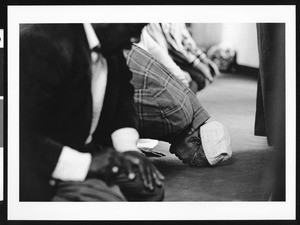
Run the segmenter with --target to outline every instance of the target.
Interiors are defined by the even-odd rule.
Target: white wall
[[[213,24],[206,23],[208,24],[192,24],[191,30],[194,39],[199,46],[207,48],[213,45],[217,44],[221,42],[226,42],[230,44],[237,52],[237,60],[238,64],[257,68],[259,64],[258,57],[257,40],[256,23],[233,23],[229,24],[223,23]]]
[[[191,29],[192,35],[197,44],[201,47],[203,47],[208,48],[221,42],[222,40],[223,24],[219,23],[214,23],[216,24],[210,23],[211,24],[202,23],[200,24],[192,24]]]

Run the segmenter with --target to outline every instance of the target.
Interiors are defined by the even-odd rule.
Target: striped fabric
[[[133,73],[132,83],[135,89],[135,93],[134,98],[139,121],[139,132],[141,137],[146,138],[153,138],[170,142],[183,132],[192,133],[211,116],[207,113],[204,109],[192,91],[188,88],[177,78],[147,52],[134,44],[130,51],[123,52],[127,60],[127,64]]]
[[[177,64],[182,66],[181,64],[187,65],[194,68],[200,72],[200,74],[198,75],[203,74],[205,78],[211,82],[213,81],[213,77],[208,66],[203,62],[202,63],[201,58],[198,58],[198,52],[196,55],[196,52],[189,47],[191,46],[186,46],[187,42],[186,43],[187,36],[183,34],[184,27],[186,30],[186,28],[185,24],[181,23],[161,23],[162,31],[168,43],[169,54],[171,55],[173,59]],[[191,42],[192,40],[188,41]]]

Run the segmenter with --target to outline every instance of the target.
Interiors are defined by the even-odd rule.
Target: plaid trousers
[[[131,81],[135,89],[134,99],[139,122],[138,130],[142,138],[152,138],[165,141],[172,143],[173,140],[183,133],[188,135],[194,132],[201,125],[210,118],[209,114],[206,112],[193,92],[187,87],[163,65],[154,58],[146,51],[135,45],[134,44],[130,50],[124,52],[129,68],[133,72],[133,77]]]

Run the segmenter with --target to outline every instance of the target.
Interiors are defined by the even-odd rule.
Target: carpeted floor
[[[221,166],[206,168],[193,168],[183,164],[173,155],[168,152],[169,144],[161,141],[155,150],[162,150],[167,156],[159,158],[153,158],[153,162],[166,177],[165,184],[165,201],[267,201],[270,197],[268,178],[266,174],[266,170],[269,164],[273,151],[267,144],[265,137],[254,136],[255,101],[256,101],[256,78],[235,74],[222,74],[208,87],[197,93],[197,97],[205,108],[211,115],[211,120],[215,120],[221,122],[226,126],[231,137],[233,153],[232,158]]]

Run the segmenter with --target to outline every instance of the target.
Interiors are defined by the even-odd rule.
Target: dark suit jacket
[[[49,200],[53,196],[54,188],[48,184],[64,145],[82,151],[90,129],[92,115],[91,76],[90,61],[91,63],[90,51],[82,24],[41,24],[29,25],[20,25],[20,201]],[[108,68],[108,78],[104,102],[100,119],[93,137],[93,143],[105,146],[111,146],[111,132],[123,127],[137,127],[137,120],[134,108],[133,96],[134,90],[130,82],[132,75],[127,66],[122,52],[107,58]]]

